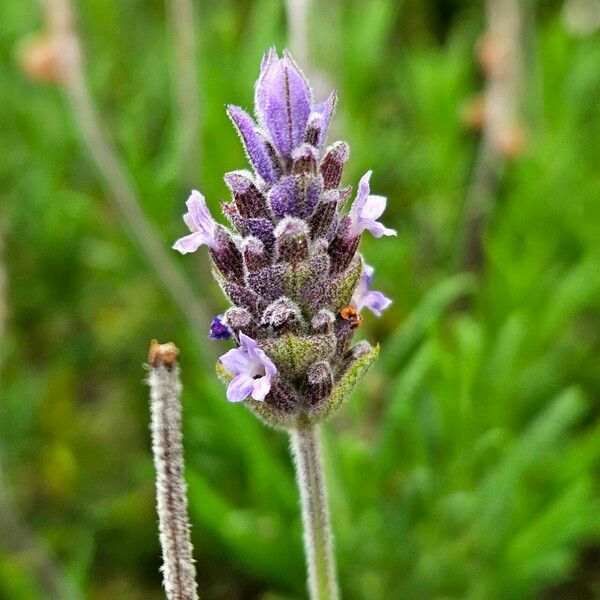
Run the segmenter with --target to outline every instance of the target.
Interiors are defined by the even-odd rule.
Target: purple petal
[[[371,219],[375,220],[379,218],[383,213],[386,206],[387,200],[384,196],[374,195],[369,195],[366,200],[362,208],[360,215],[363,218]]]
[[[269,151],[267,144],[258,131],[254,122],[250,116],[240,108],[232,105],[227,106],[227,113],[234,124],[242,139],[247,156],[258,174],[265,182],[274,183],[277,179],[277,171]]]
[[[253,391],[255,384],[254,379],[245,374],[239,374],[230,381],[227,390],[227,398],[229,402],[240,402],[246,399]]]
[[[334,90],[326,101],[315,105],[309,119],[306,141],[321,151],[325,144],[330,124],[335,108],[337,101],[337,94]]]
[[[177,240],[173,246],[173,248],[184,254],[196,251],[203,244],[215,249],[218,244],[215,238],[217,228],[217,224],[212,217],[206,203],[204,196],[194,189],[186,202],[187,211],[182,218],[192,233]]]
[[[370,286],[373,278],[374,270],[369,264],[363,263],[362,273],[351,300],[350,304],[356,308],[359,312],[365,307],[369,308],[376,316],[380,316],[382,311],[388,307],[392,301],[380,292],[370,290]]]
[[[192,190],[191,194],[186,202],[186,206],[189,212],[184,215],[184,220],[191,231],[202,231],[211,235],[215,227],[215,222],[211,215],[206,203],[204,196],[196,190]]]
[[[369,309],[377,316],[381,316],[381,312],[387,308],[392,303],[391,299],[387,298],[384,294],[378,291],[370,291],[365,294],[363,301],[365,307]]]
[[[358,221],[359,231],[368,230],[374,237],[379,238],[383,236],[396,236],[397,232],[395,230],[386,227],[380,222],[368,219],[361,219]]]
[[[261,122],[269,132],[277,150],[284,156],[289,156],[292,150],[303,140],[310,112],[311,98],[310,89],[305,79],[289,54],[285,53],[283,58],[279,59],[275,53],[270,52],[263,61],[262,70],[256,86],[255,97],[256,112]]]
[[[370,288],[372,281],[374,273],[374,268],[371,266],[363,262],[363,268],[361,276],[361,280],[367,288]]]
[[[375,237],[389,236],[396,235],[396,231],[386,227],[377,221],[385,209],[387,201],[385,197],[376,195],[370,195],[370,187],[369,183],[372,171],[368,171],[360,180],[356,198],[351,208],[349,215],[351,221],[350,232],[353,236],[359,235],[362,231],[367,230]]]
[[[352,207],[352,211],[356,212],[357,214],[361,213],[364,206],[370,193],[370,180],[372,173],[371,169],[360,179],[358,187],[357,195]]]
[[[182,254],[185,254],[194,252],[202,245],[207,244],[207,241],[203,234],[199,232],[195,232],[193,233],[178,239],[173,245],[172,248],[178,251]]]
[[[271,382],[270,377],[264,376],[257,379],[253,380],[253,385],[252,396],[255,400],[259,401],[263,401],[269,392],[271,388]]]
[[[241,348],[235,348],[230,350],[220,357],[220,360],[224,367],[233,374],[237,374],[247,372],[250,361],[250,358],[247,352]]]
[[[274,377],[277,373],[277,369],[275,365],[271,360],[264,352],[264,351],[259,348],[255,350],[257,356],[265,367],[265,371],[266,375],[270,378]]]
[[[240,344],[248,353],[259,348],[258,344],[255,340],[241,332],[240,337]]]

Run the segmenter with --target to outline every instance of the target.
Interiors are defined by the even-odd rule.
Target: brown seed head
[[[170,369],[177,361],[180,351],[172,342],[160,343],[155,339],[151,341],[148,358],[148,364],[155,368],[163,365]]]

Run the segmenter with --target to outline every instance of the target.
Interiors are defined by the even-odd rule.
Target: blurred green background
[[[482,269],[466,274],[457,257],[481,135],[465,121],[465,104],[486,85],[475,56],[478,42],[487,22],[483,3],[467,0],[315,0],[309,18],[310,72],[339,90],[340,100],[332,139],[347,139],[353,151],[343,181],[352,184],[371,167],[373,189],[389,198],[385,223],[399,230],[398,238],[364,242],[363,252],[376,269],[375,286],[395,300],[382,319],[366,316],[360,335],[382,343],[382,356],[345,408],[325,429],[326,462],[343,597],[350,599],[600,599],[600,33],[594,25],[595,0],[523,1],[523,122],[528,142],[506,164],[494,193],[496,201],[484,229]],[[305,597],[300,522],[287,438],[259,423],[239,405],[229,405],[208,361],[199,352],[195,336],[123,224],[84,147],[60,88],[29,80],[15,59],[24,37],[43,28],[39,6],[32,0],[5,0],[0,3],[0,203],[7,326],[0,343],[0,598],[10,600],[65,598],[149,600],[162,598],[144,362],[150,338],[175,341],[182,350],[186,458],[199,586],[203,599],[291,600]],[[226,195],[222,174],[246,164],[223,106],[231,101],[249,109],[262,50],[288,43],[285,7],[280,0],[196,2],[201,159],[190,182],[181,175],[181,131],[173,98],[172,45],[163,0],[80,0],[76,6],[87,58],[86,75],[106,129],[134,179],[143,209],[167,247],[185,231],[180,217],[190,185],[202,190],[214,210]],[[209,313],[226,308],[202,258],[174,256]]]

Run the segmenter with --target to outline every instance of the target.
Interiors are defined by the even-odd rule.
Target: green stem
[[[301,502],[304,531],[304,542],[308,574],[308,584],[311,600],[337,600],[339,596],[328,511],[326,491],[322,465],[319,432],[316,425],[302,423],[291,429],[291,446],[294,459]]]

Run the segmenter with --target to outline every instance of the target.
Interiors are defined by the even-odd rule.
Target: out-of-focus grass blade
[[[380,368],[390,372],[401,362],[424,334],[443,314],[452,304],[460,298],[475,291],[476,287],[476,280],[472,274],[462,273],[443,280],[424,296],[420,303],[400,326],[391,335],[385,345],[385,349],[380,358]]]

